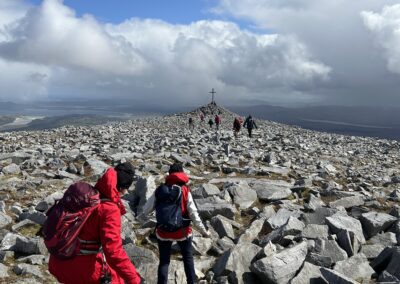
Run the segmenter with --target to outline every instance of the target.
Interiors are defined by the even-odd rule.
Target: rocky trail
[[[321,133],[267,121],[256,120],[258,127],[250,140],[244,128],[237,139],[233,136],[232,125],[235,114],[219,106],[207,105],[192,112],[156,118],[148,118],[89,127],[65,127],[44,131],[0,133],[0,283],[57,283],[47,271],[48,254],[41,238],[36,235],[45,219],[45,212],[63,193],[68,186],[79,179],[93,184],[106,168],[122,161],[129,161],[135,165],[137,177],[124,200],[128,213],[124,216],[122,233],[125,250],[147,283],[156,283],[156,272],[158,263],[157,244],[152,234],[155,222],[154,216],[143,224],[135,218],[157,186],[162,183],[170,165],[176,161],[182,162],[191,180],[190,186],[201,217],[212,233],[212,238],[204,238],[196,231],[193,242],[196,272],[203,283],[335,283],[400,283],[400,206],[400,143],[396,141]],[[169,283],[185,283],[185,276],[178,248],[174,246],[174,255],[170,266]],[[206,121],[216,113],[221,113],[222,125],[220,130],[211,129]],[[189,115],[195,119],[195,128],[191,131],[188,126]],[[199,118],[200,110],[207,114],[202,124]]]

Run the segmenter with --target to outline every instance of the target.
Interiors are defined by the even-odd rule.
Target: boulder
[[[303,264],[307,254],[307,245],[306,241],[296,245],[271,256],[258,260],[251,265],[251,271],[256,274],[261,282],[267,284],[272,283],[281,284],[288,283],[296,274],[300,269]]]
[[[337,262],[334,267],[334,270],[348,277],[357,281],[362,281],[368,283],[371,279],[371,277],[375,272],[369,264],[368,260],[367,260],[366,256],[362,254],[357,254],[345,260]]]
[[[397,218],[385,213],[380,213],[372,211],[367,213],[362,214],[360,220],[365,233],[366,233],[367,237],[370,238],[380,232],[383,231],[387,230],[393,223],[397,221]]]
[[[257,182],[251,187],[256,190],[258,198],[263,201],[274,201],[288,198],[292,193],[291,189],[292,185],[293,184],[286,182],[288,181],[280,180],[273,180],[267,181],[263,180],[264,181]]]
[[[249,283],[246,280],[250,273],[250,266],[252,261],[261,249],[261,248],[253,244],[238,244],[238,245],[224,253],[217,261],[213,268],[213,270],[216,276],[228,276],[231,283]]]
[[[357,237],[361,244],[365,244],[365,239],[362,228],[361,223],[356,219],[346,215],[343,213],[337,213],[329,217],[326,217],[326,221],[328,225],[332,232],[336,234],[343,230],[351,232],[353,232],[356,237]]]
[[[320,270],[324,280],[329,284],[359,284],[359,282],[355,281],[348,277],[336,271],[330,269],[324,268],[320,268]]]
[[[226,187],[226,188],[233,198],[233,200],[234,204],[238,206],[241,210],[250,208],[254,203],[257,199],[257,195],[256,191],[249,187],[249,186],[246,182],[242,181],[238,182],[240,183],[230,185],[230,186]]]

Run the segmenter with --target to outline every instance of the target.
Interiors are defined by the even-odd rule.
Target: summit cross
[[[211,92],[208,93],[212,94],[212,99],[211,103],[214,104],[215,104],[214,97],[214,96],[216,93],[216,91],[214,89],[213,87]]]

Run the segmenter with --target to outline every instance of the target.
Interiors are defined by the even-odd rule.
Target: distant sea
[[[255,117],[261,119],[269,120],[290,125],[295,125],[303,128],[317,131],[357,136],[371,137],[400,140],[400,108],[396,107],[366,107],[358,106],[354,107],[344,106],[327,106],[290,108],[265,105],[259,105],[255,106],[234,106],[229,109],[244,116],[251,114]]]

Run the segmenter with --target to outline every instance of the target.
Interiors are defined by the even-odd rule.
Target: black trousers
[[[248,134],[251,139],[252,136],[252,130],[254,129],[251,128],[246,129],[248,130]]]
[[[158,271],[158,279],[157,284],[167,284],[168,280],[168,270],[170,262],[171,251],[172,243],[171,241],[166,241],[158,240],[159,253],[160,255]],[[183,241],[177,241],[180,248],[183,259],[184,264],[184,268],[188,284],[194,284],[196,280],[193,257],[192,248],[192,239],[191,237]]]

